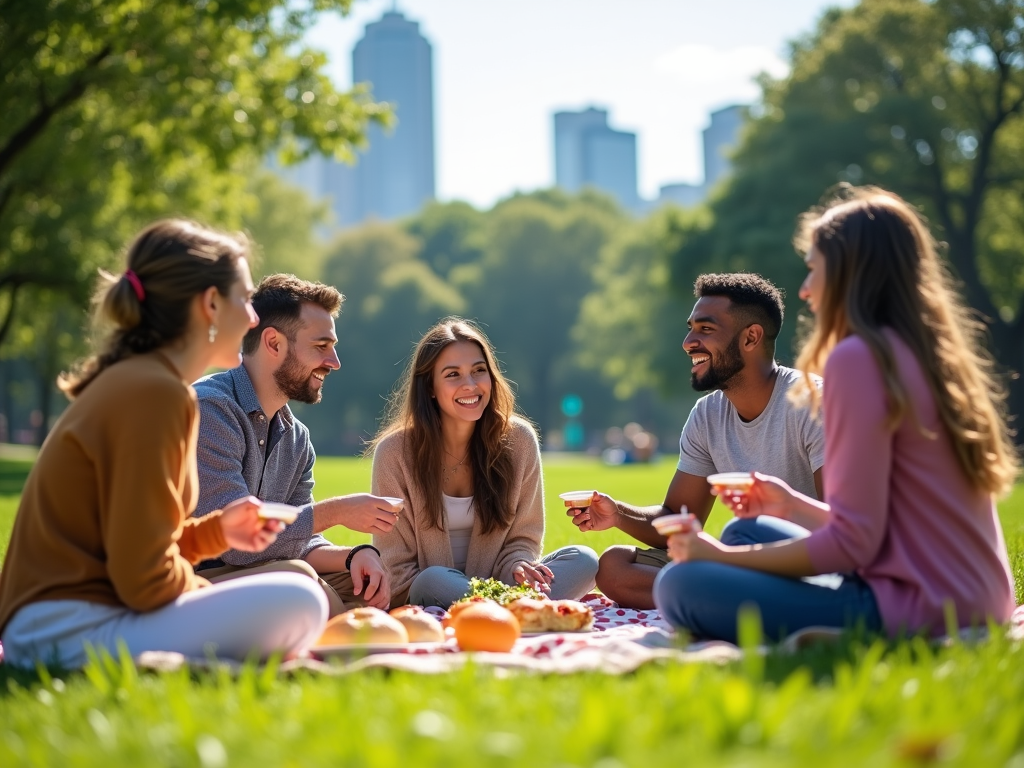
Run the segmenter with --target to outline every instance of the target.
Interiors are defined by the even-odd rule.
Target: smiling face
[[[305,303],[300,310],[300,326],[293,339],[287,339],[287,353],[285,359],[274,372],[274,379],[282,394],[292,400],[312,404],[320,402],[325,378],[333,370],[340,369],[340,362],[335,349],[337,342],[334,319],[327,310],[315,304]]]
[[[799,297],[806,302],[812,313],[817,314],[821,306],[825,288],[826,272],[825,258],[817,248],[812,247],[805,258],[805,263],[808,269],[808,273],[799,290]]]
[[[482,417],[490,400],[492,383],[490,372],[482,351],[476,343],[465,341],[458,341],[450,344],[440,353],[434,366],[432,380],[434,397],[440,410],[442,421],[448,420],[476,422]]]
[[[687,321],[689,331],[683,342],[683,348],[691,359],[691,386],[699,392],[728,388],[729,381],[744,368],[745,362],[740,350],[740,336],[743,330],[734,316],[730,299],[723,296],[705,296],[697,301]]]
[[[218,331],[215,338],[216,350],[211,364],[218,367],[231,368],[238,366],[241,361],[240,349],[242,341],[247,331],[258,323],[258,318],[252,304],[252,299],[254,288],[247,260],[240,257],[237,261],[238,278],[232,283],[227,297],[221,297],[215,324]]]

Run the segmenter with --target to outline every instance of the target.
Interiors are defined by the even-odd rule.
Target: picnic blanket
[[[637,611],[620,607],[606,598],[595,594],[584,599],[595,611],[594,631],[587,633],[552,633],[520,638],[510,653],[464,653],[451,638],[440,647],[429,652],[385,653],[362,656],[354,654],[346,658],[318,658],[315,651],[305,657],[283,662],[281,672],[305,670],[328,675],[348,674],[366,669],[385,668],[431,674],[451,672],[471,663],[509,670],[561,674],[591,671],[619,674],[630,672],[649,662],[659,660],[724,663],[741,659],[742,650],[729,642],[713,641],[679,644],[667,624],[656,611]],[[234,662],[193,659],[171,652],[145,652],[136,658],[142,669],[172,670],[187,666],[202,668],[217,667],[240,670],[243,665]],[[780,645],[783,651],[796,652],[810,643],[837,638],[842,634],[836,629],[811,627],[793,634]],[[1008,635],[1015,640],[1024,640],[1024,608],[1023,604],[1014,611],[1008,626]]]

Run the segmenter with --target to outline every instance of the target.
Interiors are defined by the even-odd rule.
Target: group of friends
[[[288,403],[319,403],[326,376],[340,368],[335,321],[344,297],[333,287],[278,273],[252,285],[247,240],[182,220],[157,221],[131,242],[123,274],[102,276],[96,315],[111,328],[98,351],[59,381],[72,402],[51,431],[26,482],[0,578],[0,638],[7,663],[82,666],[91,648],[138,655],[151,649],[239,659],[302,651],[317,639],[329,618],[352,607],[447,606],[467,593],[472,576],[532,585],[553,598],[578,599],[596,587],[624,607],[657,608],[672,625],[699,637],[736,640],[738,612],[745,603],[757,606],[769,639],[812,625],[890,634],[933,633],[1009,620],[1015,588],[994,502],[1016,479],[1019,465],[1003,409],[1004,394],[976,322],[955,293],[925,222],[910,205],[886,190],[863,187],[801,217],[796,242],[809,271],[799,291],[816,319],[793,369],[777,364],[775,345],[784,319],[781,291],[754,273],[700,276],[682,350],[692,359],[691,386],[702,392],[682,431],[678,464],[662,505],[641,507],[596,491],[589,505],[566,501],[566,512],[581,533],[618,528],[645,546],[614,546],[599,556],[587,546],[568,546],[545,554],[542,468],[538,434],[522,415],[486,337],[473,322],[447,317],[421,338],[372,443],[372,491],[313,501],[315,449]],[[701,530],[716,498],[707,476],[733,470],[754,472],[749,490],[721,492],[720,500],[735,514],[717,540]],[[336,525],[372,535],[373,545],[335,546],[321,534]],[[682,529],[664,538],[653,525],[658,517],[683,512]],[[270,501],[299,509],[289,525],[260,512]]]

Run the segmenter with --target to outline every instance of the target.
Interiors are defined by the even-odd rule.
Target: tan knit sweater
[[[123,360],[104,370],[65,411],[46,440],[24,488],[0,579],[0,631],[19,608],[33,602],[68,599],[129,608],[140,613],[157,609],[187,591],[208,585],[189,564],[222,553],[227,547],[217,512],[202,519],[189,518],[198,496],[196,453],[199,416],[196,394],[162,354],[152,353]]]
[[[374,535],[373,540],[391,577],[393,607],[407,603],[411,583],[420,572],[430,566],[455,567],[448,531],[429,527],[425,498],[414,477],[410,461],[405,451],[405,433],[399,432],[388,436],[378,444],[374,453],[372,473],[372,492],[377,495],[402,497],[407,502],[392,532]],[[511,527],[486,534],[481,533],[479,519],[475,520],[467,558],[466,575],[483,578],[491,577],[513,584],[512,570],[521,561],[533,563],[540,560],[545,522],[540,452],[536,433],[526,421],[514,417],[509,444],[513,456],[514,476],[510,501],[514,516]]]

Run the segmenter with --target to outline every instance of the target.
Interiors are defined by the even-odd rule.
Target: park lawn
[[[651,664],[628,676],[585,674],[562,677],[505,674],[478,667],[438,677],[379,671],[332,679],[303,674],[284,676],[249,666],[238,678],[216,673],[137,674],[132,664],[98,662],[79,674],[19,673],[0,666],[0,765],[206,766],[570,766],[589,767],[709,765],[782,766],[907,766],[927,764],[1024,768],[1024,649],[998,636],[978,644],[935,649],[920,641],[867,643],[853,638],[835,646],[813,648],[795,656],[754,656],[735,666]],[[654,465],[607,468],[589,459],[552,459],[545,463],[545,492],[549,515],[545,549],[581,542],[599,549],[625,539],[611,532],[580,536],[562,514],[558,492],[589,486],[641,503],[659,503],[674,467],[670,459]],[[327,458],[319,460],[317,497],[367,489],[369,461]],[[1020,489],[999,506],[1019,586],[1024,582],[1024,495]],[[20,485],[29,465],[0,464],[0,547],[6,547]],[[357,542],[336,529],[328,533],[337,542]],[[726,517],[716,511],[708,529],[718,530]]]

